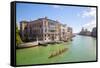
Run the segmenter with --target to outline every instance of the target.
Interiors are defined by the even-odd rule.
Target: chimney
[[[45,18],[46,19],[47,19],[46,15]]]

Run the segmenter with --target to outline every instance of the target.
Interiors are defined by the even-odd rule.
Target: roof
[[[46,17],[43,18],[40,18],[36,20],[30,21],[31,22],[27,21],[23,20],[25,21],[21,21],[21,23],[29,23],[37,21],[48,20],[49,23],[52,24],[58,24],[56,23],[60,24],[62,24],[57,21],[49,19]]]

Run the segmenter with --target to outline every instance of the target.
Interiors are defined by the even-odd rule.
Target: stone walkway
[[[23,43],[18,46],[18,48],[24,48],[28,47],[37,46],[38,44],[38,42],[29,42],[27,43]]]
[[[55,43],[61,43],[63,41],[50,41],[46,42],[42,41],[35,41],[33,42],[23,43],[16,47],[19,48],[24,48],[37,46],[42,44],[42,45]]]

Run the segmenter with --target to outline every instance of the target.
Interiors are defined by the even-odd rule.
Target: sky
[[[29,21],[35,20],[39,18],[47,17],[49,19],[56,20],[63,24],[67,24],[67,26],[72,27],[73,31],[73,33],[76,33],[81,31],[82,27],[87,28],[90,32],[94,26],[95,28],[96,26],[96,8],[94,7],[88,7],[72,6],[56,5],[39,4],[23,3],[17,3],[16,6],[16,21],[18,25],[19,26],[20,21],[24,20]]]

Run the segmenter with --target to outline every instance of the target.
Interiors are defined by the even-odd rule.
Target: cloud
[[[89,30],[90,32],[95,26],[96,28],[96,20],[95,19],[91,21],[84,25],[82,26],[85,28]]]
[[[62,6],[56,5],[52,5],[53,8],[60,8]]]
[[[88,11],[84,11],[82,14],[82,17],[85,18],[93,17],[93,19],[92,19],[88,22],[86,23],[88,24],[85,24],[82,26],[90,31],[94,28],[92,27],[96,27],[96,8],[89,8],[89,10]]]
[[[84,11],[82,14],[83,19],[85,17],[91,17],[91,16],[95,18],[96,16],[96,8],[90,8],[89,11]]]

